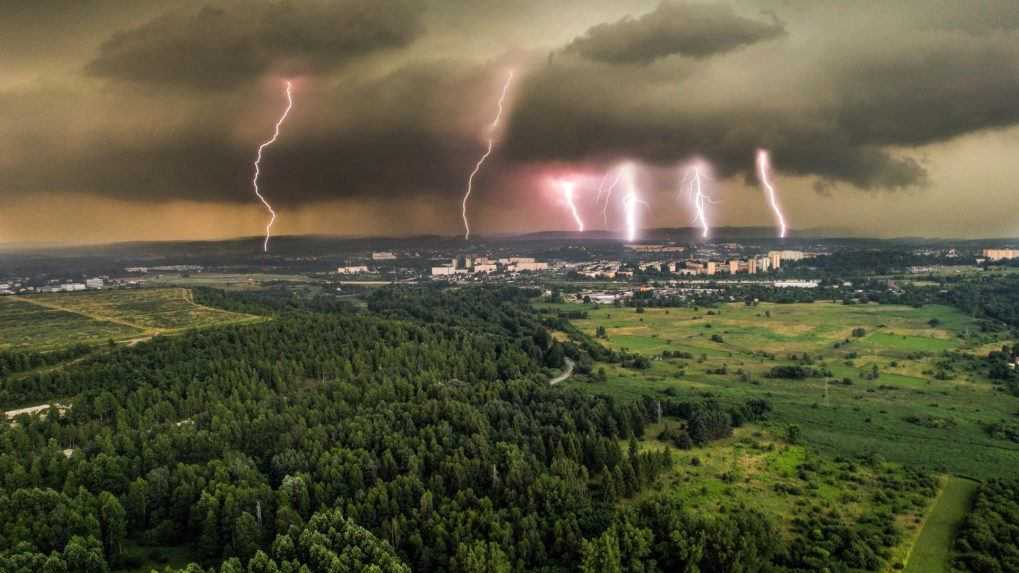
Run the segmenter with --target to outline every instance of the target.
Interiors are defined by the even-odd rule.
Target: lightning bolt
[[[261,172],[260,165],[264,150],[275,142],[279,138],[281,126],[288,116],[293,106],[292,91],[292,83],[286,80],[286,91],[287,105],[285,110],[276,123],[273,136],[258,147],[257,154],[254,164],[254,174],[252,182],[255,194],[265,207],[270,214],[270,219],[266,227],[266,234],[263,247],[264,252],[268,252],[271,229],[277,217],[277,213],[261,193],[258,184],[258,179]]]
[[[462,203],[462,214],[465,230],[465,240],[468,240],[470,236],[470,228],[467,213],[467,203],[472,191],[474,177],[480,172],[483,165],[493,150],[495,137],[494,132],[500,122],[504,107],[504,101],[509,88],[514,78],[515,72],[511,70],[508,74],[498,101],[498,110],[495,118],[488,128],[489,135],[487,144],[487,148],[476,164],[468,179],[466,191]]]
[[[626,235],[627,241],[632,242],[636,240],[637,234],[637,217],[636,213],[638,205],[648,205],[640,200],[637,194],[636,185],[634,178],[632,165],[626,164],[619,169],[620,177],[625,183],[626,191],[622,201],[625,215],[626,231]]]
[[[604,175],[599,185],[598,192],[596,196],[596,201],[601,199],[604,192],[603,217],[604,224],[607,225],[607,212],[613,191],[614,191],[621,179],[623,170],[622,168],[617,168]],[[605,184],[609,176],[614,174],[614,178],[611,184],[605,189]]]
[[[579,232],[583,232],[585,227],[580,215],[574,202],[574,197],[575,183],[572,181],[561,181],[560,186],[562,190],[563,196],[571,212],[573,218],[577,225]]]
[[[756,160],[758,171],[758,176],[761,183],[765,188],[768,195],[769,201],[778,223],[779,227],[779,238],[786,238],[787,230],[785,219],[777,200],[777,195],[775,190],[769,180],[770,160],[768,151],[760,148],[757,152]]]
[[[711,202],[710,197],[703,191],[701,165],[694,163],[688,170],[687,179],[689,183],[689,195],[696,211],[696,219],[702,230],[701,238],[708,238],[710,229],[707,219],[706,212],[706,205]]]

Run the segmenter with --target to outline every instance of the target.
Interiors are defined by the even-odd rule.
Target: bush
[[[774,366],[764,375],[769,378],[801,380],[810,377],[813,373],[812,369],[797,365],[789,365],[785,366]]]

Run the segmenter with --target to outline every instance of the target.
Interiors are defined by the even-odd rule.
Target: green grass
[[[684,507],[710,515],[718,515],[750,507],[763,512],[789,540],[795,535],[793,525],[797,518],[806,518],[817,512],[833,513],[848,521],[854,521],[867,514],[886,511],[895,514],[904,534],[903,544],[894,551],[895,556],[906,554],[907,543],[917,537],[923,513],[929,505],[929,498],[921,492],[891,489],[887,485],[905,479],[902,465],[885,462],[866,464],[820,454],[809,446],[789,444],[775,437],[774,433],[753,425],[735,429],[732,437],[714,442],[703,448],[681,450],[656,439],[666,425],[682,424],[677,420],[667,420],[663,423],[648,425],[640,447],[657,451],[667,447],[673,459],[673,469],[641,496],[653,496],[663,492],[682,500]],[[876,492],[885,492],[889,496],[875,496]],[[638,500],[628,500],[627,505]]]
[[[979,483],[964,478],[950,477],[944,487],[924,525],[910,555],[905,569],[905,573],[941,573],[950,571],[951,548],[957,528],[965,517]]]
[[[256,290],[263,289],[266,285],[284,283],[291,285],[297,285],[314,282],[311,278],[305,275],[293,274],[244,273],[202,273],[188,274],[174,273],[146,276],[145,281],[148,286],[163,286],[196,287],[201,286],[229,290]]]
[[[876,493],[888,491],[885,480],[897,478],[905,465],[923,466],[934,472],[988,478],[1011,474],[1019,464],[1019,446],[990,438],[982,425],[1019,413],[1019,399],[1003,394],[978,373],[960,370],[952,380],[938,380],[932,375],[946,350],[982,355],[1006,341],[989,339],[970,318],[949,307],[812,304],[746,306],[737,303],[709,309],[658,309],[584,308],[589,318],[571,321],[591,337],[600,325],[607,330],[606,346],[652,357],[648,370],[627,369],[615,364],[598,363],[608,377],[604,383],[580,375],[565,385],[627,401],[647,396],[682,399],[709,397],[734,405],[751,398],[766,398],[775,408],[767,422],[737,430],[733,437],[690,452],[670,448],[676,468],[653,488],[681,498],[688,507],[711,514],[752,506],[768,514],[788,536],[793,520],[813,512],[835,512],[850,522],[871,511],[892,511],[905,536],[889,557],[888,568],[908,560],[911,571],[940,571],[948,559],[954,527],[964,513],[974,482],[946,475],[947,484],[937,504],[918,492],[904,492],[892,502]],[[804,353],[811,355],[810,367],[831,369],[833,376],[800,380],[772,379],[765,375],[773,366],[795,364]],[[947,428],[931,428],[907,422],[909,416],[944,418],[954,424]],[[777,439],[791,423],[802,428],[802,445],[791,445]],[[650,426],[643,447],[668,447],[656,439],[662,427]],[[663,358],[664,350],[688,352],[691,358]],[[876,364],[880,375],[874,381],[863,377]],[[866,330],[863,337],[851,335],[856,327]],[[848,377],[850,385],[830,383]],[[866,455],[872,464],[855,461]],[[805,477],[802,467],[814,468]]]
[[[38,306],[30,303],[0,297],[0,350],[27,350],[44,351],[53,350],[81,343],[88,344],[100,344],[112,339],[117,340],[134,338],[145,334],[142,329],[125,325],[95,320],[75,313]]]
[[[259,317],[229,312],[195,304],[188,289],[176,288],[114,290],[95,292],[42,294],[29,296],[0,298],[0,349],[47,351],[80,343],[99,344],[112,340],[116,342],[135,340],[162,334],[171,334],[187,330],[263,320]]]
[[[251,320],[250,316],[228,312],[195,304],[188,289],[180,288],[160,288],[156,289],[115,290],[97,292],[44,294],[23,299],[34,304],[46,305],[81,314],[95,319],[128,324],[151,331],[170,331],[185,328],[199,328],[227,323]]]
[[[1019,445],[987,436],[984,425],[1019,413],[1019,399],[996,390],[990,381],[973,372],[961,372],[952,380],[936,380],[933,375],[935,363],[945,350],[981,353],[1005,341],[989,342],[970,317],[950,307],[930,306],[917,309],[907,306],[818,304],[724,305],[709,315],[707,309],[647,309],[643,314],[631,309],[587,306],[588,319],[571,321],[592,337],[599,325],[605,327],[609,337],[600,343],[655,358],[650,369],[643,371],[628,370],[612,364],[595,364],[595,368],[605,368],[608,381],[596,384],[581,376],[565,383],[572,387],[627,400],[648,396],[663,397],[670,391],[680,398],[707,394],[726,403],[740,403],[749,398],[766,398],[774,408],[769,424],[778,431],[792,423],[801,426],[805,442],[823,452],[853,456],[877,453],[891,461],[928,467],[935,471],[986,478],[1004,476],[1019,466]],[[849,378],[851,385],[824,384],[826,379],[788,380],[765,377],[773,366],[795,363],[789,355],[810,353],[814,367],[831,369],[834,379]],[[952,428],[929,428],[906,422],[909,416],[947,418],[955,422]],[[694,359],[659,359],[664,350],[689,352]],[[875,363],[881,372],[876,381],[861,378]],[[854,327],[866,330],[864,337],[852,337]],[[722,343],[710,340],[714,333],[722,337]],[[710,373],[725,366],[727,374]],[[938,327],[930,327],[929,320],[937,318]]]

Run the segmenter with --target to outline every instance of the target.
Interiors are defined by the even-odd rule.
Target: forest
[[[972,510],[967,516],[956,538],[955,549],[957,554],[956,565],[960,570],[976,573],[1005,573],[1019,570],[1019,480],[993,480],[979,486]]]

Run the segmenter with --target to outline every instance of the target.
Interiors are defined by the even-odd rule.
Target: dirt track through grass
[[[11,349],[45,351],[81,343],[100,344],[110,340],[129,343],[164,334],[173,334],[189,330],[262,321],[264,318],[204,306],[196,303],[189,288],[157,288],[153,289],[112,290],[94,292],[37,294],[28,296],[6,297],[0,302],[0,350]]]

